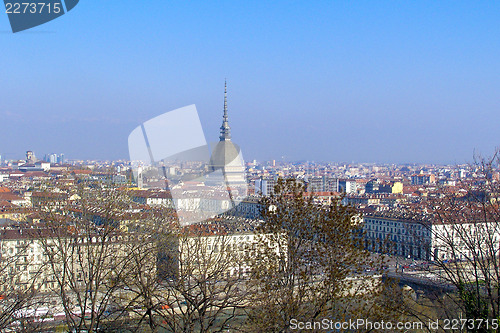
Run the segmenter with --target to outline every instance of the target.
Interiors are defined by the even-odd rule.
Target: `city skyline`
[[[5,13],[0,15],[1,64],[0,135],[0,331],[33,332],[261,332],[301,330],[394,331],[430,332],[438,330],[497,331],[500,314],[500,144],[498,135],[500,75],[499,2],[406,1],[217,1],[103,1],[55,0],[36,2],[4,0]]]
[[[151,3],[138,5],[125,0],[119,7],[106,3],[81,3],[76,11],[29,31],[11,35],[6,15],[0,19],[0,35],[5,49],[0,57],[6,65],[1,75],[5,78],[0,105],[2,124],[0,152],[8,159],[21,158],[28,149],[41,153],[64,152],[69,159],[127,160],[127,135],[134,127],[159,114],[195,103],[208,141],[216,141],[223,104],[222,83],[227,76],[230,119],[234,140],[240,144],[247,160],[297,160],[390,163],[461,163],[472,161],[475,151],[488,156],[498,144],[496,125],[498,102],[495,92],[500,88],[498,58],[500,47],[496,33],[499,24],[495,16],[500,4],[410,3],[289,3],[258,4],[221,2],[216,4],[194,3]]]

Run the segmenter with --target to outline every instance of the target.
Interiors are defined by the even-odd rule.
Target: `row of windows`
[[[244,236],[242,235],[240,236],[235,236],[231,238],[226,240],[220,239],[214,239],[214,243],[217,242],[222,242],[220,243],[228,242],[231,240],[235,241],[240,240],[249,240],[250,238],[250,236],[248,235]],[[209,244],[212,243],[212,239],[210,238],[209,237],[207,241]]]
[[[207,250],[211,251],[213,248],[214,252],[218,252],[219,249],[224,250],[222,249],[227,248],[229,250],[244,250],[251,249],[255,250],[257,247],[256,243],[250,244],[246,243],[242,243],[238,244],[234,243],[232,245],[230,244],[224,245],[226,246],[220,245],[214,245],[213,247],[210,245],[207,246]]]
[[[373,238],[382,240],[389,236],[389,239],[395,241],[418,242],[422,242],[422,239],[417,237],[417,238],[411,236],[389,235],[388,235],[381,233],[370,232],[366,234],[368,238]]]
[[[411,226],[412,228],[415,227],[419,228],[423,227],[422,225],[417,223],[401,222],[386,221],[382,220],[366,219],[367,224],[368,223],[371,223],[385,225],[397,226],[404,225]]]

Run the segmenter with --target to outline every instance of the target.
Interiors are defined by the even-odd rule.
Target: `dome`
[[[225,169],[228,167],[242,167],[243,165],[242,160],[240,154],[240,150],[238,146],[231,141],[227,140],[228,141],[219,141],[214,148],[211,155],[209,166],[209,171],[214,171],[220,169]]]

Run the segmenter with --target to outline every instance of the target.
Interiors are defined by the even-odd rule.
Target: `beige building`
[[[67,231],[57,235],[49,229],[17,229],[0,231],[0,278],[1,282],[0,293],[5,294],[15,289],[21,291],[33,288],[39,292],[57,291],[61,289],[88,288],[91,283],[88,277],[89,272],[98,269],[100,275],[95,277],[103,281],[96,281],[100,284],[112,280],[118,274],[125,276],[124,272],[131,267],[132,259],[129,254],[143,244],[142,252],[146,253],[148,249],[147,242],[142,242],[138,237],[128,234],[116,234],[103,239],[96,235],[79,237]],[[142,264],[149,274],[156,276],[156,253],[152,253],[148,260],[143,260]]]
[[[251,233],[217,234],[205,234],[193,235],[180,239],[179,244],[179,276],[186,275],[187,271],[193,272],[194,268],[194,275],[203,275],[224,278],[236,277],[238,278],[245,277],[250,273],[252,261],[262,255],[265,249],[273,248],[278,255],[279,249],[271,236]],[[286,247],[286,243],[283,236],[279,242]],[[281,248],[280,253],[286,253],[286,249]],[[272,240],[275,244],[271,244]]]

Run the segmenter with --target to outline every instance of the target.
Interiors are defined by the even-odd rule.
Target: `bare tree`
[[[137,300],[149,305],[145,307],[150,328],[154,330],[161,328],[176,332],[213,332],[226,330],[236,323],[239,312],[246,304],[246,292],[244,274],[245,265],[243,252],[244,236],[240,234],[235,235],[227,233],[219,224],[206,224],[172,229],[162,234],[157,232],[156,252],[159,254],[158,269],[159,282],[148,283],[145,278],[136,278]],[[144,274],[137,272],[140,276]]]
[[[251,255],[254,259],[253,264],[252,281],[258,292],[254,294],[248,310],[248,329],[255,331],[288,331],[292,321],[312,321],[326,319],[336,321],[351,318],[382,318],[392,313],[389,302],[379,303],[386,297],[380,276],[375,274],[359,274],[368,268],[380,271],[383,261],[380,257],[374,257],[364,250],[360,237],[359,214],[350,206],[342,206],[339,200],[335,200],[329,205],[318,205],[312,197],[304,196],[304,186],[293,179],[285,180],[280,179],[275,189],[275,194],[262,199],[262,216],[264,221],[257,230],[258,241]]]
[[[38,295],[40,287],[43,283],[43,278],[40,274],[43,268],[43,263],[36,260],[37,253],[33,251],[35,245],[33,242],[34,235],[30,230],[16,229],[5,229],[0,232],[0,331],[10,327],[18,327],[26,332],[34,332],[40,329],[41,322],[35,320],[35,313],[41,314],[46,305],[43,295]]]
[[[64,314],[64,319],[69,328],[76,331],[93,331],[112,320],[116,322],[126,320],[125,316],[109,318],[110,307],[117,306],[116,301],[124,280],[128,274],[132,258],[129,251],[139,244],[135,235],[122,232],[119,223],[122,212],[128,208],[129,201],[127,196],[113,188],[80,188],[76,194],[77,199],[71,205],[58,203],[48,200],[39,209],[43,222],[38,241],[43,249],[46,262],[46,271],[48,288],[56,296]]]
[[[498,204],[499,184],[499,157],[498,151],[490,158],[477,157],[473,164],[468,166],[469,177],[460,179],[456,184],[439,186],[420,202],[407,204],[402,211],[407,218],[419,223],[427,229],[426,236],[418,236],[415,231],[412,236],[422,244],[426,244],[431,261],[428,265],[420,267],[422,281],[433,285],[435,292],[414,300],[407,298],[402,307],[410,317],[417,318],[424,322],[429,320],[446,319],[454,321],[460,320],[455,331],[468,332],[488,332],[497,331],[500,305],[499,298],[500,213]]]
[[[134,242],[129,242],[125,248],[129,258],[124,276],[118,281],[120,288],[119,298],[116,303],[121,304],[113,310],[114,316],[128,313],[131,317],[127,324],[128,330],[141,332],[147,329],[154,332],[165,326],[167,318],[164,310],[169,309],[172,302],[172,291],[165,287],[165,281],[172,278],[175,268],[172,261],[166,258],[175,248],[176,244],[173,240],[173,232],[171,228],[175,228],[175,216],[170,209],[163,208],[154,210],[141,214],[140,220],[130,225],[128,233],[134,236]]]
[[[474,164],[470,166],[472,177],[463,180],[452,189],[445,187],[440,188],[435,195],[431,196],[417,208],[413,208],[416,217],[426,221],[425,225],[431,230],[432,244],[430,249],[434,265],[430,267],[430,272],[442,281],[454,286],[455,290],[448,295],[448,305],[454,312],[447,314],[452,318],[460,317],[475,320],[498,320],[500,313],[499,285],[500,277],[500,213],[498,203],[500,185],[498,175],[499,157],[498,150],[492,158],[478,158]],[[476,323],[468,330],[480,332],[492,331],[492,327],[484,325],[480,326]]]

